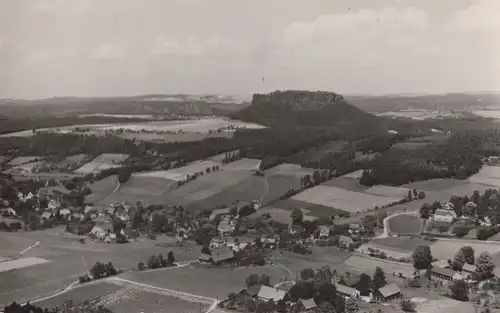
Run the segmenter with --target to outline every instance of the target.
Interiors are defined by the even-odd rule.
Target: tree
[[[386,285],[386,281],[385,274],[382,268],[378,267],[376,267],[374,276],[373,277],[373,284],[375,289],[378,289]]]
[[[418,195],[419,200],[420,199],[424,199],[426,196],[425,192],[424,191],[420,191]]]
[[[415,268],[420,270],[429,269],[431,265],[433,259],[430,247],[426,245],[420,245],[418,246],[417,246],[412,255],[412,256],[414,260],[414,266]]]
[[[255,273],[251,274],[246,278],[245,283],[247,287],[248,288],[249,288],[255,285],[258,285],[259,281],[259,275]]]
[[[476,273],[479,279],[482,280],[492,277],[494,274],[495,264],[492,259],[492,257],[490,253],[485,251],[480,254],[476,261]]]
[[[321,283],[318,293],[320,298],[321,298],[321,301],[325,301],[333,305],[335,305],[336,297],[336,290],[335,286],[331,283],[330,282]]]
[[[420,209],[420,217],[424,219],[429,219],[431,215],[431,208],[429,204],[426,203],[422,205]]]
[[[321,282],[326,282],[330,283],[333,276],[333,274],[329,266],[326,265],[317,270],[316,276],[316,280],[320,281]]]
[[[412,191],[410,190],[408,190],[408,194],[407,197],[408,201],[412,201],[413,200]]]
[[[481,198],[480,194],[478,190],[475,190],[473,193],[472,198],[471,196],[471,201],[475,203],[477,206],[480,202],[480,198]]]
[[[461,271],[462,268],[466,261],[465,259],[465,255],[462,249],[460,249],[454,256],[452,263],[452,269],[457,271]]]
[[[468,283],[463,280],[454,280],[449,287],[451,293],[451,297],[459,301],[467,301],[468,299]]]
[[[368,274],[364,273],[360,275],[360,278],[357,288],[362,296],[368,296],[370,293],[373,287],[373,283],[371,278]]]
[[[315,277],[315,273],[313,269],[309,268],[305,268],[307,269],[303,269],[300,273],[301,279],[304,281],[308,281],[306,280],[313,279]]]
[[[452,228],[452,234],[453,234],[458,237],[463,237],[469,233],[469,229],[467,226],[463,225],[454,225]]]
[[[437,209],[441,209],[442,207],[441,203],[438,201],[434,201],[431,206],[432,213],[434,213]]]
[[[474,257],[475,252],[473,248],[469,246],[465,246],[460,249],[463,253],[465,257],[465,262],[468,264],[473,265],[475,261],[475,255]]]
[[[401,302],[401,309],[406,312],[415,312],[416,304],[410,300],[403,299]]]
[[[172,251],[169,251],[167,257],[167,259],[168,265],[173,266],[175,263],[175,259],[174,255]]]
[[[413,198],[417,198],[418,197],[418,193],[416,189],[413,189],[412,193],[413,191]]]
[[[268,286],[272,286],[271,283],[270,277],[269,276],[265,274],[261,274],[259,277],[258,282],[258,284]]]
[[[276,309],[278,313],[287,313],[286,302],[283,300],[281,299],[277,301],[276,306],[277,307]]]
[[[317,184],[321,183],[321,176],[319,171],[317,170],[316,169],[313,173],[312,179],[315,185],[319,185]]]
[[[131,176],[131,172],[128,170],[122,169],[118,174],[118,180],[120,183],[124,183],[128,181],[129,180]]]
[[[293,210],[291,214],[292,221],[295,223],[299,223],[302,222],[303,218],[303,213],[299,208],[298,210],[297,208]]]
[[[359,311],[359,306],[357,300],[352,298],[345,301],[345,312],[348,313],[355,313]]]

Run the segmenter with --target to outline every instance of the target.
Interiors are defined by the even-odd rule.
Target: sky
[[[156,93],[225,94],[244,95],[281,89],[327,90],[344,94],[430,93],[500,91],[500,0],[202,0],[0,0],[0,98],[41,98],[57,96],[119,96]]]

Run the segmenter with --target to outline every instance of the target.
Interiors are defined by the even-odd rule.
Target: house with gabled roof
[[[275,302],[277,302],[280,300],[284,300],[287,294],[285,291],[279,290],[275,288],[262,285],[257,295],[258,298],[266,302],[271,300]]]
[[[387,302],[397,298],[401,298],[402,296],[401,289],[400,291],[399,287],[394,283],[386,285],[384,287],[380,288],[373,293],[373,298],[378,301],[383,302]]]
[[[314,302],[314,298],[310,298],[310,299],[299,299],[300,305],[305,312],[309,311],[317,307],[317,305],[315,301]]]
[[[226,263],[232,262],[235,258],[233,250],[229,248],[220,248],[222,249],[212,251],[212,259],[214,264],[219,265]]]
[[[360,297],[360,293],[357,289],[346,286],[342,284],[335,284],[336,290],[337,295],[341,296],[345,298],[356,298]]]

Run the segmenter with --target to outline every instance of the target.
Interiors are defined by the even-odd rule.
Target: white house
[[[433,220],[437,222],[441,222],[452,223],[454,219],[458,218],[455,212],[451,210],[441,209],[437,209],[434,214],[432,218]]]
[[[492,224],[491,219],[487,216],[482,219],[484,220],[479,223],[483,226],[488,226],[486,227],[492,226]]]

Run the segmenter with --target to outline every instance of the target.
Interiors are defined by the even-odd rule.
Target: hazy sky
[[[0,97],[102,96],[153,93],[196,93],[249,94],[277,89],[322,89],[344,93],[431,93],[500,90],[500,0],[221,0],[0,0]]]

